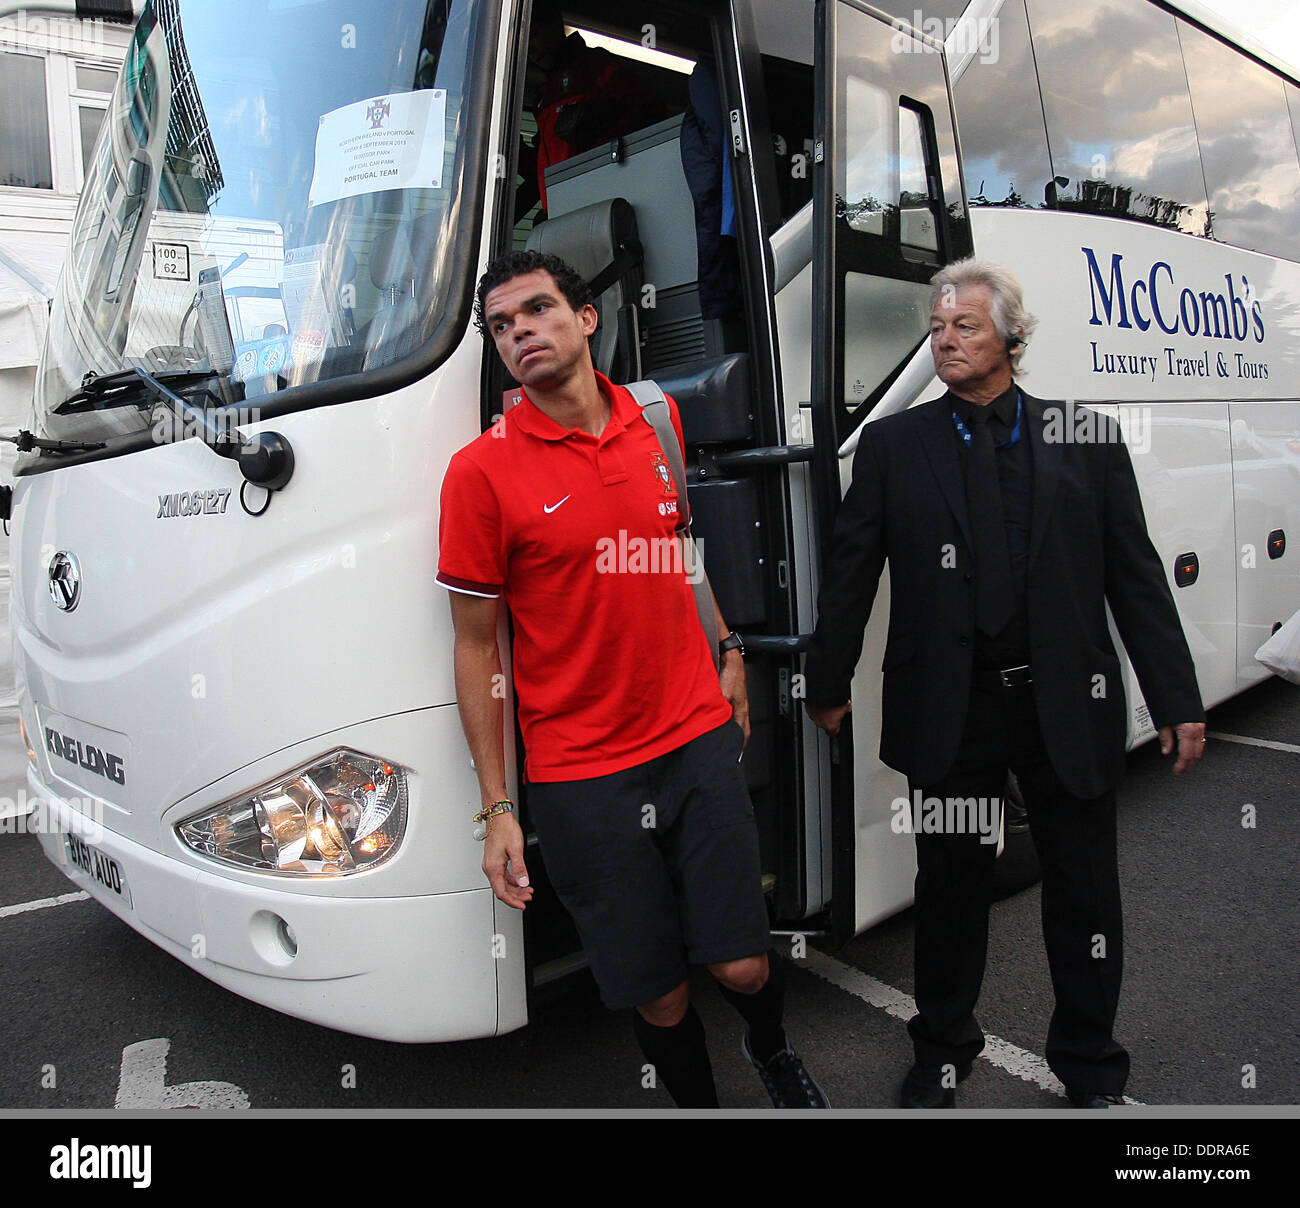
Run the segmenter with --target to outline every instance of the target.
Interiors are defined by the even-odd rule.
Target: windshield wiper
[[[219,456],[236,461],[245,480],[268,490],[279,490],[288,483],[294,469],[294,456],[288,441],[278,433],[262,432],[247,440],[228,416],[213,414],[174,391],[156,376],[136,367],[128,372],[147,386],[156,398],[164,403],[187,431],[192,431]],[[168,380],[173,382],[179,377],[211,380],[223,376],[216,371],[204,373],[184,373],[169,375]]]
[[[140,406],[143,398],[148,398],[148,406],[152,407],[156,395],[149,385],[149,375],[132,369],[102,374],[87,373],[82,382],[82,389],[53,409],[52,414],[67,415],[127,406]],[[22,454],[36,450],[46,452],[85,452],[107,448],[106,442],[40,438],[28,430],[20,430],[14,435],[0,436],[0,441],[13,443]],[[173,371],[165,375],[166,380],[184,389],[190,386],[208,382],[218,375],[213,370],[201,371]],[[210,391],[204,392],[219,404],[223,401]],[[165,389],[157,378],[154,384],[160,389]],[[146,387],[144,396],[140,394],[140,386]]]
[[[129,406],[139,406],[146,401],[151,408],[159,390],[165,390],[174,398],[178,397],[168,388],[173,385],[182,390],[211,381],[220,376],[215,370],[173,371],[151,375],[137,368],[128,369],[102,374],[87,373],[82,381],[82,388],[54,409],[51,414],[64,415]],[[223,401],[211,391],[205,391],[219,406]]]
[[[293,475],[294,457],[290,443],[278,433],[263,432],[246,439],[226,414],[212,413],[171,388],[171,383],[183,389],[223,377],[218,371],[175,371],[155,376],[137,367],[102,375],[86,374],[80,390],[55,409],[55,415],[142,404],[141,387],[151,404],[161,401],[172,413],[177,422],[174,429],[197,435],[218,455],[236,461],[246,481],[271,491],[283,488]],[[22,452],[37,448],[55,451],[87,450],[106,447],[103,443],[39,440],[26,430],[13,439]],[[209,389],[202,392],[221,406],[224,401]]]
[[[0,441],[15,444],[19,452],[29,452],[35,449],[52,452],[75,452],[90,451],[106,447],[104,442],[82,442],[66,440],[50,440],[36,437],[31,431],[21,430],[14,435],[0,435]]]

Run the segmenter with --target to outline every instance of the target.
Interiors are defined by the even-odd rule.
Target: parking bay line
[[[8,906],[0,907],[0,919],[27,912],[65,904],[72,902],[90,899],[90,895],[83,891],[78,891],[61,895],[51,898],[40,899]]]
[[[1293,753],[1300,753],[1300,745],[1291,744],[1212,731],[1206,731],[1207,738],[1261,747]]]
[[[791,961],[797,966],[802,966],[839,988],[905,1022],[915,1014],[915,1002],[909,995],[876,979],[854,967],[843,963],[813,948],[807,948],[803,958]],[[1064,1097],[1065,1088],[1052,1072],[1043,1058],[997,1037],[985,1034],[985,1047],[980,1058],[1009,1073],[1042,1089]],[[1140,1106],[1140,1101],[1125,1097],[1124,1104]]]

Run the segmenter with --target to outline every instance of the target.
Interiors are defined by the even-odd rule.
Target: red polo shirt
[[[452,590],[505,600],[514,622],[513,668],[529,778],[534,781],[585,779],[624,770],[677,748],[730,719],[675,536],[678,498],[662,448],[632,395],[597,372],[598,386],[611,404],[611,417],[600,437],[560,427],[526,398],[451,460],[441,490],[439,583]],[[681,443],[680,419],[670,399],[673,426]]]

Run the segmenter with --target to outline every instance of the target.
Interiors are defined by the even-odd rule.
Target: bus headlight
[[[19,710],[18,721],[21,739],[24,744],[29,761],[33,766],[37,766],[37,754],[29,738],[22,715],[21,710]]]
[[[404,833],[407,811],[406,771],[397,764],[349,749],[339,749],[178,824],[177,833],[190,848],[212,858],[241,867],[280,873],[316,875],[343,875],[375,867],[395,851]]]

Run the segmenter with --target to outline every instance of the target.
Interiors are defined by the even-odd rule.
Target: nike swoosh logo
[[[544,511],[547,515],[552,513],[571,497],[571,495],[566,495],[563,499],[552,505],[544,505]]]

